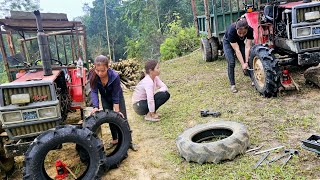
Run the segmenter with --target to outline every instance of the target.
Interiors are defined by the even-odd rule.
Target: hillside
[[[167,104],[160,109],[162,116],[161,122],[156,124],[149,124],[152,126],[161,128],[161,135],[165,138],[168,143],[165,158],[170,160],[178,170],[180,179],[214,179],[218,178],[225,179],[246,179],[250,178],[259,179],[291,179],[300,177],[310,179],[320,177],[320,161],[316,154],[301,148],[301,140],[305,140],[313,134],[319,134],[320,130],[320,97],[319,88],[305,85],[302,72],[292,68],[294,80],[300,85],[301,91],[281,92],[277,98],[273,98],[267,99],[260,96],[257,92],[250,84],[249,78],[244,76],[242,72],[239,64],[237,64],[236,71],[236,82],[239,89],[238,93],[234,94],[229,91],[229,87],[226,70],[227,65],[224,59],[210,63],[206,63],[202,62],[200,52],[197,52],[189,56],[161,63],[161,77],[168,86],[171,94],[171,98]],[[273,164],[269,167],[263,166],[253,171],[254,164],[259,160],[260,156],[247,155],[239,156],[234,160],[221,163],[216,165],[212,164],[200,165],[193,163],[188,163],[179,157],[175,143],[176,138],[183,130],[196,124],[220,120],[220,119],[237,121],[245,124],[248,129],[252,146],[257,145],[264,145],[264,149],[268,149],[276,146],[283,145],[287,148],[299,149],[300,153],[299,157],[292,158],[284,169],[279,168],[283,165],[279,162]],[[200,109],[207,109],[221,112],[221,118],[200,118]],[[272,153],[271,156],[276,156],[276,153]]]

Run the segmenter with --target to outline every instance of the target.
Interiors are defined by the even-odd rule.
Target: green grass
[[[229,83],[226,70],[227,64],[224,59],[209,63],[202,62],[200,52],[196,52],[188,56],[165,62],[161,62],[161,78],[168,86],[171,98],[159,111],[162,116],[161,121],[156,124],[149,124],[152,126],[159,126],[163,135],[170,145],[166,150],[164,157],[178,167],[179,179],[310,179],[319,178],[320,174],[319,168],[320,162],[315,153],[310,152],[301,148],[301,141],[312,135],[320,132],[320,110],[319,112],[320,100],[319,89],[305,85],[299,72],[295,73],[294,76],[300,85],[301,91],[283,92],[276,98],[263,98],[259,94],[250,84],[250,79],[243,74],[238,63],[236,67],[236,82],[239,92],[234,94],[229,91]],[[286,148],[294,148],[300,150],[300,156],[294,158],[288,162],[287,166],[281,168],[281,162],[274,163],[270,166],[264,166],[258,167],[255,171],[252,167],[261,157],[247,154],[238,156],[232,161],[228,161],[217,164],[207,164],[201,165],[194,163],[189,163],[179,156],[175,143],[176,138],[187,128],[196,124],[205,123],[211,121],[216,121],[221,119],[241,122],[247,126],[250,137],[251,144],[259,145],[264,144],[264,149],[271,148],[280,145],[285,145]],[[218,118],[204,117],[200,117],[200,110],[204,109],[221,112],[222,116]],[[276,156],[276,153],[271,153],[271,156]]]

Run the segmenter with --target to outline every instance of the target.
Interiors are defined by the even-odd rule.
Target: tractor
[[[2,57],[9,82],[0,85],[0,172],[3,174],[12,171],[14,164],[14,157],[19,156],[24,154],[35,137],[47,130],[64,123],[67,117],[68,112],[80,109],[82,113],[85,106],[85,97],[86,69],[83,64],[81,57],[86,65],[86,37],[85,26],[77,21],[68,21],[66,14],[52,13],[42,13],[40,17],[40,11],[30,12],[12,11],[11,16],[4,19],[0,19],[0,24],[2,25],[0,37],[0,45]],[[15,42],[20,42],[19,51],[16,47]],[[44,30],[49,33],[44,34]],[[67,45],[72,48],[67,49]],[[32,50],[37,51],[32,54]]]
[[[281,89],[287,90],[296,89],[296,85],[289,72],[287,66],[291,65],[303,67],[317,66],[320,62],[320,2],[311,2],[310,0],[298,1],[253,1],[250,3],[246,2],[242,4],[242,9],[239,1],[235,2],[231,1],[212,2],[213,8],[213,13],[209,16],[198,16],[197,20],[200,33],[207,34],[208,38],[201,38],[201,47],[204,61],[211,61],[217,59],[218,53],[222,48],[221,44],[222,38],[227,26],[241,16],[246,18],[248,23],[254,30],[254,44],[250,50],[249,65],[249,73],[258,92],[265,97],[275,97]]]
[[[68,165],[60,159],[64,158],[78,173],[75,179],[98,179],[107,169],[118,167],[122,160],[125,159],[132,139],[128,122],[120,114],[110,110],[100,111],[90,115],[85,118],[84,111],[91,104],[90,97],[90,86],[87,80],[90,73],[87,72],[86,33],[85,26],[78,21],[68,21],[66,14],[54,13],[40,13],[39,11],[29,12],[13,11],[11,16],[0,20],[1,27],[0,42],[0,48],[9,83],[0,84],[0,176],[9,175],[15,166],[14,157],[25,155],[23,179],[58,179],[67,176],[67,172],[62,170]],[[104,150],[104,141],[109,141],[112,136],[107,125],[112,124],[117,128],[118,142],[113,149]],[[75,117],[76,121],[67,119],[68,113],[80,110],[81,119]],[[15,42],[20,42],[20,50],[16,49]],[[57,176],[55,176],[52,170],[55,163]],[[4,42],[3,34],[7,38]],[[60,153],[68,152],[64,155]]]

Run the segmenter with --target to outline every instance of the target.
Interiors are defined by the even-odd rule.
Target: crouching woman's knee
[[[166,101],[170,98],[170,93],[167,91],[163,92],[165,93],[165,97]]]

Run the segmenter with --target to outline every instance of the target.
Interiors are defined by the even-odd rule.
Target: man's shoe
[[[232,85],[230,89],[232,93],[237,93],[238,91],[235,85]]]

